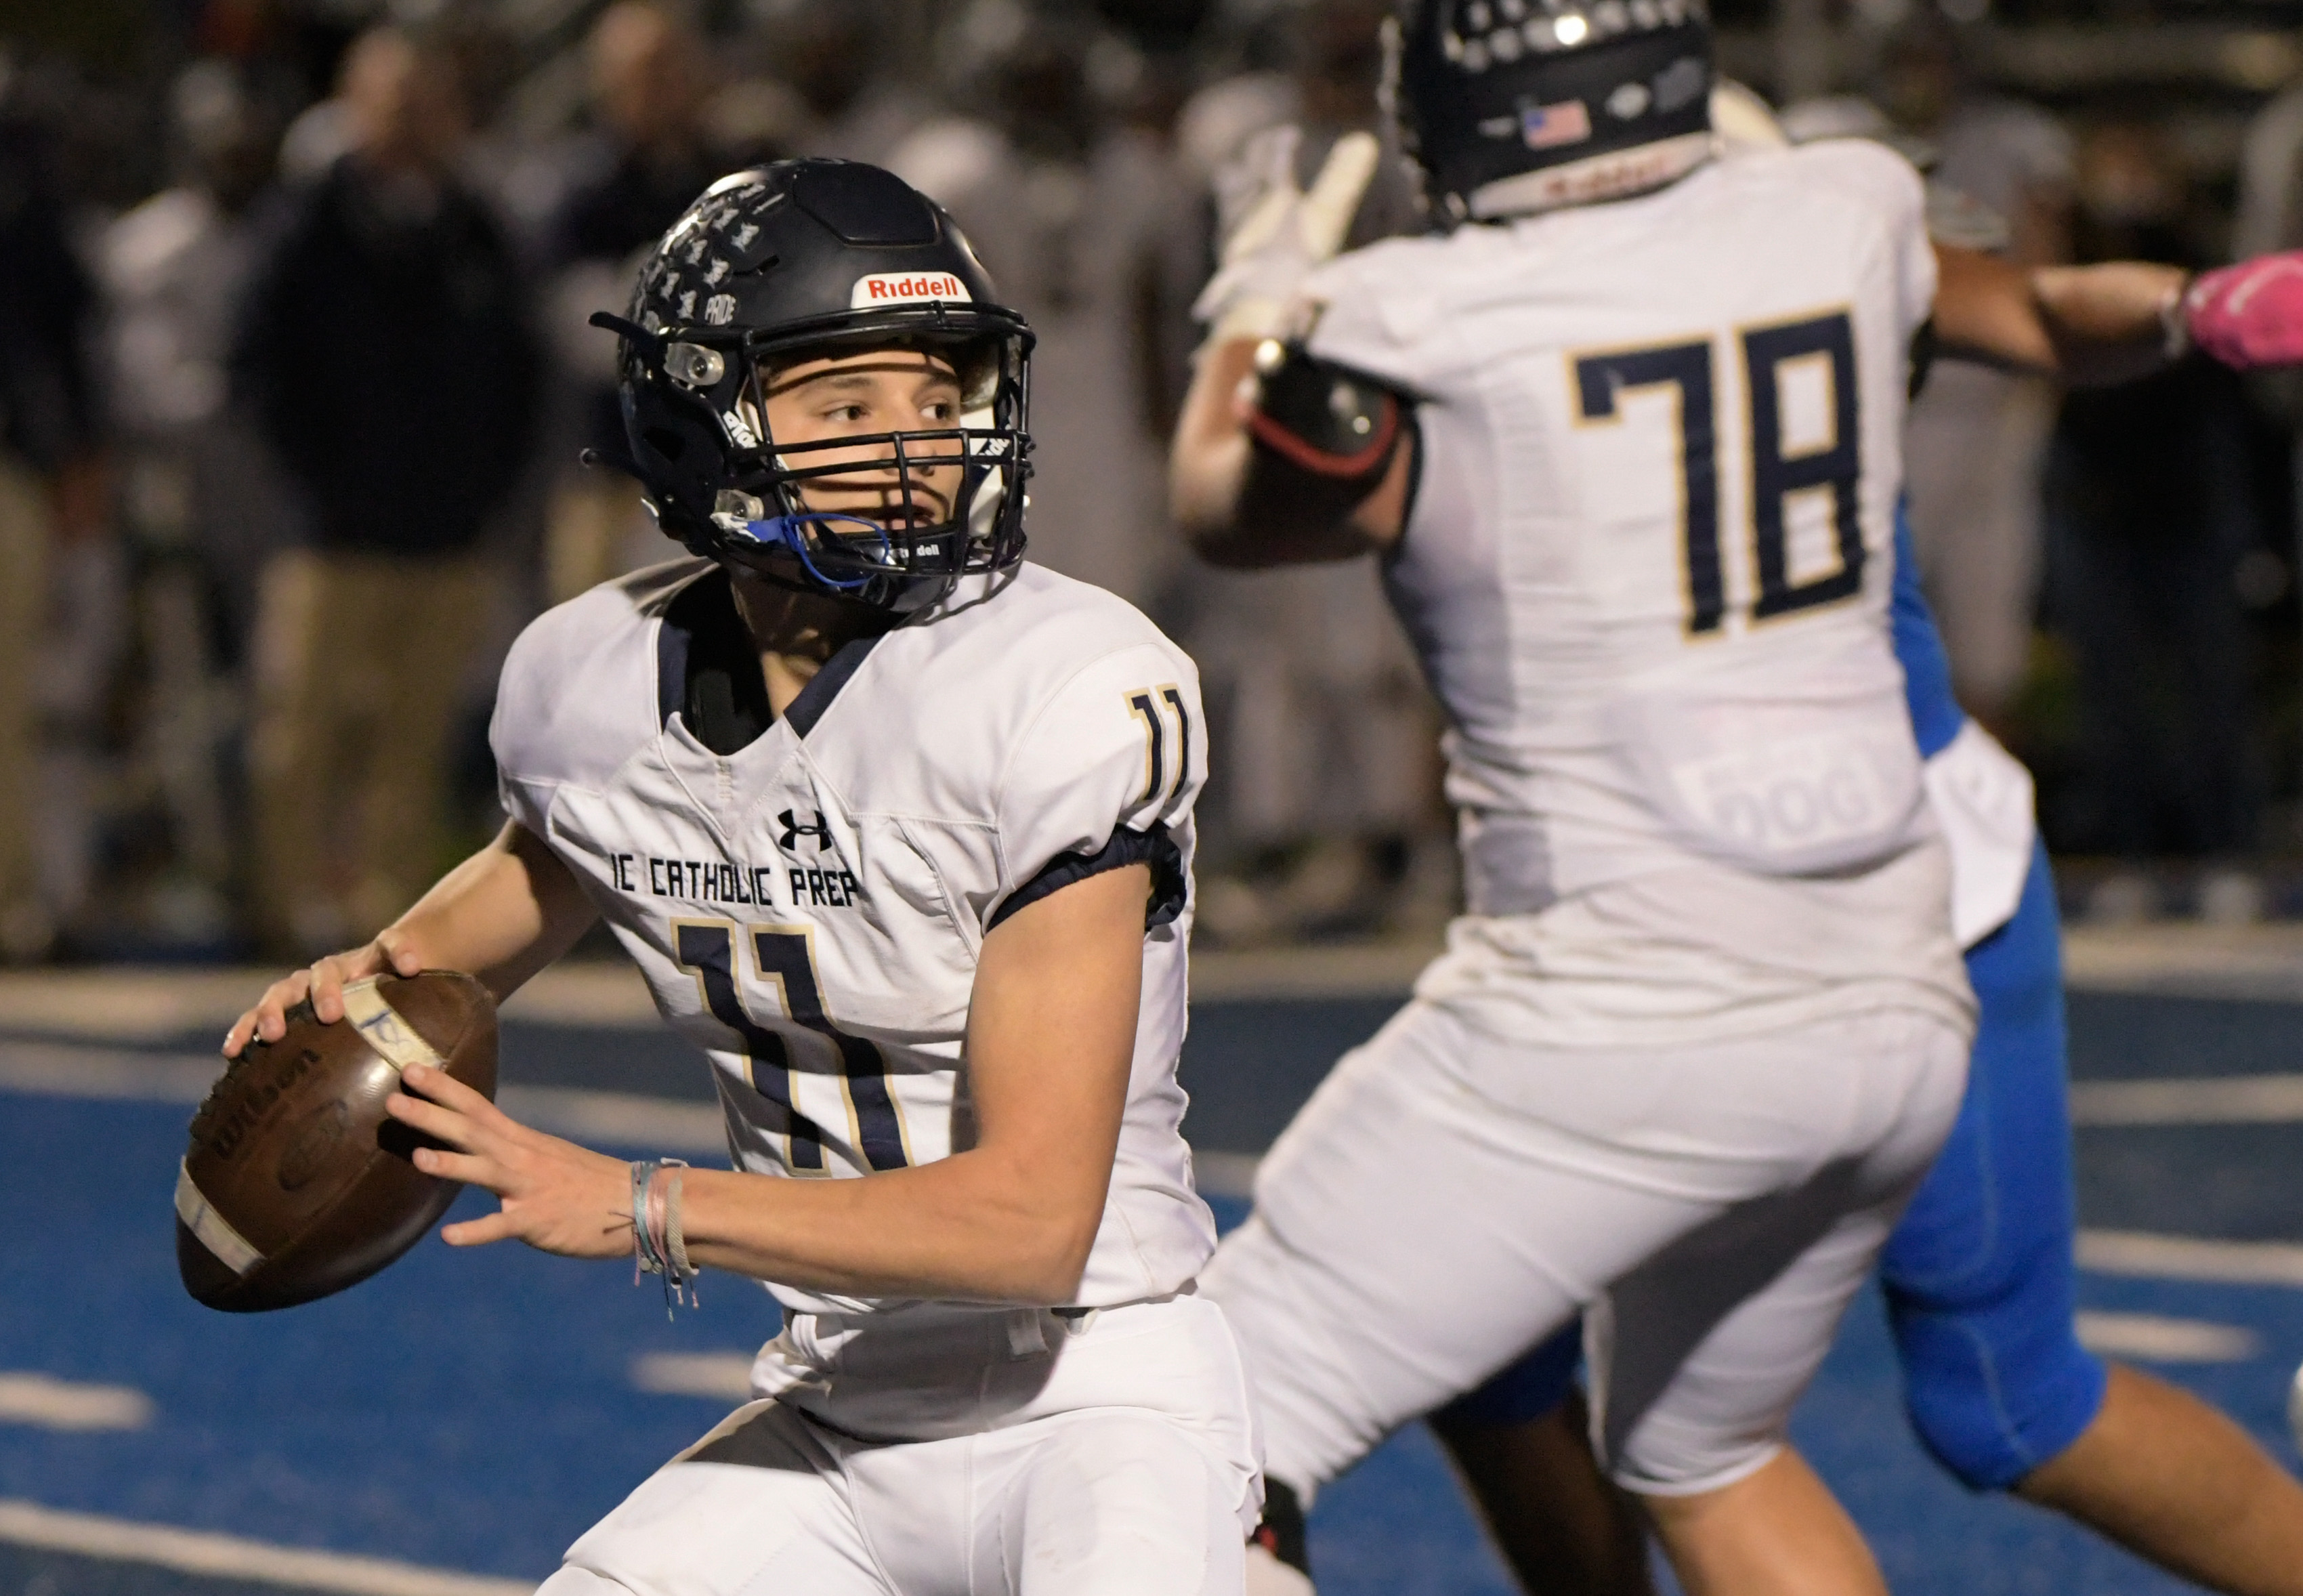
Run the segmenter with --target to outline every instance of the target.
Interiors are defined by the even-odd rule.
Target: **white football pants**
[[[1018,1422],[943,1439],[867,1441],[835,1430],[775,1398],[749,1403],[653,1476],[574,1545],[538,1596],[1241,1596],[1246,1538],[1261,1505],[1244,1379],[1221,1315],[1205,1300],[1180,1298],[1106,1312],[1078,1336],[1056,1330],[1047,1349],[1046,1399]]]
[[[1964,1086],[1968,1030],[1919,1009],[1892,1009],[1778,1032],[1668,1048],[1540,1048],[1497,1040],[1436,1005],[1414,1001],[1339,1064],[1262,1162],[1253,1219],[1225,1240],[1202,1281],[1238,1335],[1261,1411],[1268,1474],[1307,1495],[1352,1465],[1393,1429],[1474,1387],[1584,1311],[1595,1447],[1618,1482],[1648,1494],[1691,1494],[1733,1483],[1776,1455],[1793,1407],[1828,1349],[1843,1310],[1952,1127]]]

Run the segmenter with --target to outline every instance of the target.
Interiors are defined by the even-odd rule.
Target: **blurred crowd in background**
[[[1202,666],[1219,758],[1202,815],[1202,934],[1221,943],[1431,932],[1455,907],[1448,821],[1437,795],[1438,722],[1367,563],[1241,576],[1197,566],[1166,526],[1162,455],[1197,337],[1188,316],[1253,141],[1293,122],[1305,175],[1345,130],[1378,127],[1379,0],[14,0],[0,46],[0,958],[306,956],[364,937],[499,823],[485,734],[495,666],[528,617],[600,580],[673,555],[623,476],[578,463],[585,447],[620,448],[610,338],[586,318],[625,305],[635,259],[715,175],[765,158],[823,154],[887,165],[952,209],[1037,335],[1032,556],[1129,597],[1188,645]],[[2188,914],[2231,923],[2303,912],[2303,689],[2293,460],[2303,382],[2248,387],[2197,359],[2129,389],[2068,394],[2037,381],[1940,364],[1910,424],[1911,503],[1924,570],[1967,705],[2032,765],[2073,912],[2113,920]],[[2037,262],[2137,257],[2197,266],[2303,241],[2303,32],[2273,4],[2069,5],[1935,0],[1720,0],[1722,68],[1776,99],[1795,134],[1888,139],[1971,200],[1974,242]],[[1354,241],[1420,227],[1413,182],[1393,165],[1360,212]]]

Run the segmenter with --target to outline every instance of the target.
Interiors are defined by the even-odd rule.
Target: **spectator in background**
[[[229,63],[205,60],[185,70],[170,94],[171,147],[180,181],[119,217],[104,234],[101,249],[112,421],[120,443],[124,520],[146,567],[141,608],[151,680],[142,754],[164,798],[174,851],[188,871],[173,916],[181,933],[210,941],[221,931],[235,843],[223,781],[223,745],[232,731],[242,640],[253,631],[258,577],[265,561],[286,541],[287,513],[274,466],[243,416],[227,404],[229,343],[257,244],[257,202],[269,182],[278,127]]]
[[[794,155],[828,156],[887,166],[893,152],[932,112],[925,96],[901,76],[884,70],[890,63],[890,41],[897,33],[888,0],[753,0],[748,17],[768,63],[801,97],[801,114],[792,133]]]
[[[1922,575],[1951,662],[1959,698],[1970,714],[2002,737],[2028,668],[2041,554],[2040,477],[2055,413],[2054,389],[2042,379],[2009,376],[1971,363],[1939,365],[1910,412],[1904,445],[1910,512]],[[1898,130],[1924,144],[1935,157],[1931,176],[2005,221],[2008,255],[2026,266],[2068,260],[2072,156],[2070,138],[2046,112],[1977,89],[1960,37],[1932,6],[1923,6],[1888,39],[1880,72],[1880,105]]]
[[[101,655],[85,632],[59,649],[47,646],[58,631],[53,602],[72,576],[94,570],[107,531],[106,478],[90,379],[83,356],[94,295],[67,239],[65,208],[54,185],[45,131],[0,100],[0,960],[24,961],[44,958],[85,885],[82,850],[53,846],[58,811],[77,807],[44,790],[43,711],[74,724],[77,736],[95,712],[89,660]],[[66,604],[96,622],[106,605]]]
[[[1455,867],[1433,750],[1438,714],[1382,591],[1375,562],[1356,562],[1252,572],[1191,569],[1182,630],[1200,663],[1213,738],[1225,751],[1201,806],[1206,842],[1200,925],[1215,938],[1244,942],[1283,936],[1435,926],[1454,910]],[[1315,0],[1286,16],[1274,40],[1286,70],[1246,73],[1206,88],[1184,108],[1177,139],[1194,183],[1188,289],[1175,297],[1187,307],[1209,273],[1211,228],[1228,230],[1257,191],[1253,179],[1275,159],[1291,162],[1297,182],[1308,184],[1345,132],[1369,130],[1384,140],[1384,157],[1352,224],[1347,249],[1425,226],[1415,187],[1376,100],[1385,0]]]
[[[2119,387],[2076,391],[2066,399],[2049,477],[2052,529],[2050,605],[2055,626],[2073,642],[2079,667],[2083,767],[2062,814],[2048,816],[2064,848],[2128,858],[2175,854],[2225,861],[2202,880],[2200,909],[2211,918],[2246,921],[2260,913],[2261,890],[2229,860],[2252,846],[2260,788],[2253,767],[2247,624],[2234,578],[2239,561],[2256,540],[2243,437],[2243,395],[2234,376],[2200,358]],[[2082,152],[2077,239],[2079,259],[2137,258],[2198,266],[2186,233],[2183,183],[2154,130],[2113,123],[2091,132]],[[2141,877],[2114,877],[2097,887],[2091,908],[2115,917],[2149,909]]]
[[[2303,79],[2268,101],[2249,126],[2243,148],[2230,258],[2303,247]],[[2303,577],[2303,370],[2257,374],[2248,382],[2252,400],[2277,429],[2288,435],[2293,521],[2284,530],[2284,562],[2291,581]]]
[[[1140,131],[1115,125],[1108,111],[1136,63],[1130,47],[1080,14],[1030,9],[1014,0],[977,0],[955,14],[939,46],[954,78],[954,112],[924,123],[888,157],[889,167],[949,209],[966,232],[1008,304],[1025,315],[1036,335],[1033,375],[1032,559],[1149,608],[1175,557],[1164,515],[1163,444],[1150,383],[1152,326],[1142,287],[1152,274],[1171,177],[1161,150]]]
[[[651,246],[724,168],[703,127],[707,73],[700,39],[670,11],[636,0],[623,0],[600,14],[588,47],[599,141],[546,226],[553,340],[561,370],[580,390],[580,443],[614,459],[628,453],[616,393],[615,339],[587,324],[594,311],[625,312],[631,296],[634,254]],[[667,546],[643,513],[637,484],[619,470],[576,466],[571,460],[559,473],[552,496],[545,549],[547,597],[557,604],[662,553]]]
[[[251,763],[260,838],[257,899],[263,933],[298,957],[337,945],[397,914],[438,872],[445,749],[462,674],[487,621],[495,578],[477,545],[524,463],[537,397],[538,354],[524,322],[512,256],[493,220],[454,175],[466,123],[451,60],[419,38],[385,28],[363,35],[346,57],[341,90],[353,147],[303,193],[255,273],[234,372],[301,501],[308,542],[274,556],[264,574],[256,662],[258,706]]]

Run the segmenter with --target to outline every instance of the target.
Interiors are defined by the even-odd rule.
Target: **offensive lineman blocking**
[[[1954,921],[1979,1009],[1967,1097],[1950,1142],[1882,1253],[1880,1271],[1912,1427],[1936,1460],[1971,1490],[2008,1490],[2064,1513],[2184,1578],[2238,1596],[2303,1596],[2303,1489],[2233,1422],[2186,1391],[2084,1349],[2076,1331],[2075,1224],[2057,916],[2049,864],[2032,818],[2029,780],[1965,714],[1953,694],[1950,668],[1919,584],[1908,519],[1899,515],[1892,622],[1913,730],[1953,855]],[[1574,1331],[1569,1331],[1433,1418],[1529,1596],[1605,1590],[1628,1596],[1650,1589],[1640,1534],[1595,1490],[1570,1402]],[[1712,106],[1728,150],[1780,148],[1787,142],[1763,100],[1724,84]],[[1971,317],[1957,282],[1937,294],[1937,317],[1957,327]],[[2278,350],[2234,349],[2218,341],[2217,357],[2240,364]],[[2222,275],[2223,291],[2264,269],[2253,262]]]
[[[735,174],[709,189],[656,249],[620,332],[632,463],[663,527],[698,555],[595,589],[532,624],[507,662],[493,736],[510,823],[374,942],[276,984],[227,1038],[232,1052],[308,992],[324,1019],[340,1013],[342,983],[384,968],[467,967],[505,995],[603,917],[642,969],[665,1019],[711,1055],[736,1171],[620,1162],[527,1129],[436,1072],[410,1070],[391,1111],[457,1151],[418,1153],[421,1167],[498,1193],[502,1211],[444,1232],[456,1246],[513,1237],[575,1257],[632,1254],[677,1285],[704,1263],[765,1280],[785,1320],[754,1366],[754,1398],[578,1541],[546,1589],[555,1596],[788,1590],[831,1596],[986,1590],[1157,1596],[1235,1592],[1261,1494],[1243,1375],[1220,1313],[1191,1292],[1214,1238],[1178,1130],[1193,806],[1206,761],[1193,664],[1135,611],[1111,595],[1021,562],[1029,330],[1005,308],[946,214],[876,167],[806,160]]]
[[[1263,1411],[1270,1481],[1308,1493],[1396,1424],[1472,1385],[1580,1308],[1590,1309],[1596,1420],[1604,1462],[1655,1510],[1683,1581],[1708,1590],[1760,1587],[1722,1501],[1787,1495],[1804,1510],[1780,1562],[1821,1589],[1877,1585],[1860,1538],[1781,1442],[1783,1424],[1853,1290],[1953,1122],[1962,1085],[1972,1008],[1948,925],[1948,860],[1928,821],[1885,620],[1906,354],[1936,287],[1915,177],[1882,150],[1814,150],[1763,167],[1709,165],[1708,27],[1670,5],[1553,70],[1579,66],[1594,105],[1619,82],[1644,86],[1577,174],[1513,134],[1486,180],[1543,215],[1371,246],[1314,271],[1301,287],[1316,317],[1295,360],[1273,361],[1259,419],[1231,409],[1244,348],[1220,322],[1177,437],[1177,497],[1207,552],[1251,563],[1292,532],[1297,558],[1384,549],[1388,585],[1451,718],[1449,795],[1461,810],[1470,908],[1406,1010],[1338,1067],[1262,1164],[1254,1218],[1225,1243],[1206,1282],[1241,1334]],[[1330,528],[1281,515],[1283,444],[1248,453],[1246,432],[1314,434],[1304,407],[1274,414],[1303,360],[1367,390],[1368,435],[1397,415],[1398,452],[1329,475]],[[1501,112],[1446,47],[1456,7],[1405,9],[1401,93],[1421,124],[1425,169],[1483,135]],[[1430,182],[1466,218],[1484,190],[1451,170]]]
[[[1263,1398],[1278,1504],[1329,1478],[1387,1429],[1509,1359],[1509,1337],[1590,1303],[1596,1444],[1654,1515],[1685,1581],[1706,1590],[1877,1590],[1879,1576],[1844,1516],[1781,1445],[1783,1419],[1948,1119],[1894,1045],[1950,991],[1947,882],[1915,879],[1936,858],[1885,622],[1906,357],[1936,299],[1915,176],[1884,152],[1842,145],[1748,163],[1710,163],[1708,30],[1699,7],[1551,6],[1541,15],[1430,0],[1402,5],[1391,83],[1447,238],[1387,241],[1314,271],[1341,230],[1326,176],[1297,215],[1266,215],[1202,301],[1216,322],[1175,450],[1177,505],[1211,559],[1247,565],[1382,551],[1392,591],[1455,723],[1449,752],[1472,906],[1409,1009],[1334,1074],[1263,1166],[1256,1219],[1221,1249],[1208,1286],[1236,1318]],[[1944,257],[1983,314],[1946,335],[2036,365],[2088,355],[2099,376],[2152,363],[2163,334],[2231,319],[2228,302],[2180,310],[2180,274],[2111,267],[2056,300],[1978,258]]]

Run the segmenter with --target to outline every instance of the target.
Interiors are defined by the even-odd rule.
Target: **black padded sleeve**
[[[1355,507],[1380,485],[1400,444],[1406,411],[1399,395],[1368,377],[1310,355],[1301,345],[1267,344],[1258,352],[1258,395],[1248,422],[1258,452],[1258,469],[1277,466],[1302,475],[1311,490],[1347,501],[1346,509]]]
[[[1174,922],[1185,905],[1186,887],[1180,852],[1164,824],[1155,823],[1147,832],[1135,832],[1124,826],[1117,828],[1103,848],[1094,853],[1076,852],[1059,855],[1008,896],[994,911],[986,925],[987,933],[1017,910],[1065,887],[1109,871],[1141,863],[1151,866],[1152,887],[1146,911],[1145,930]]]

